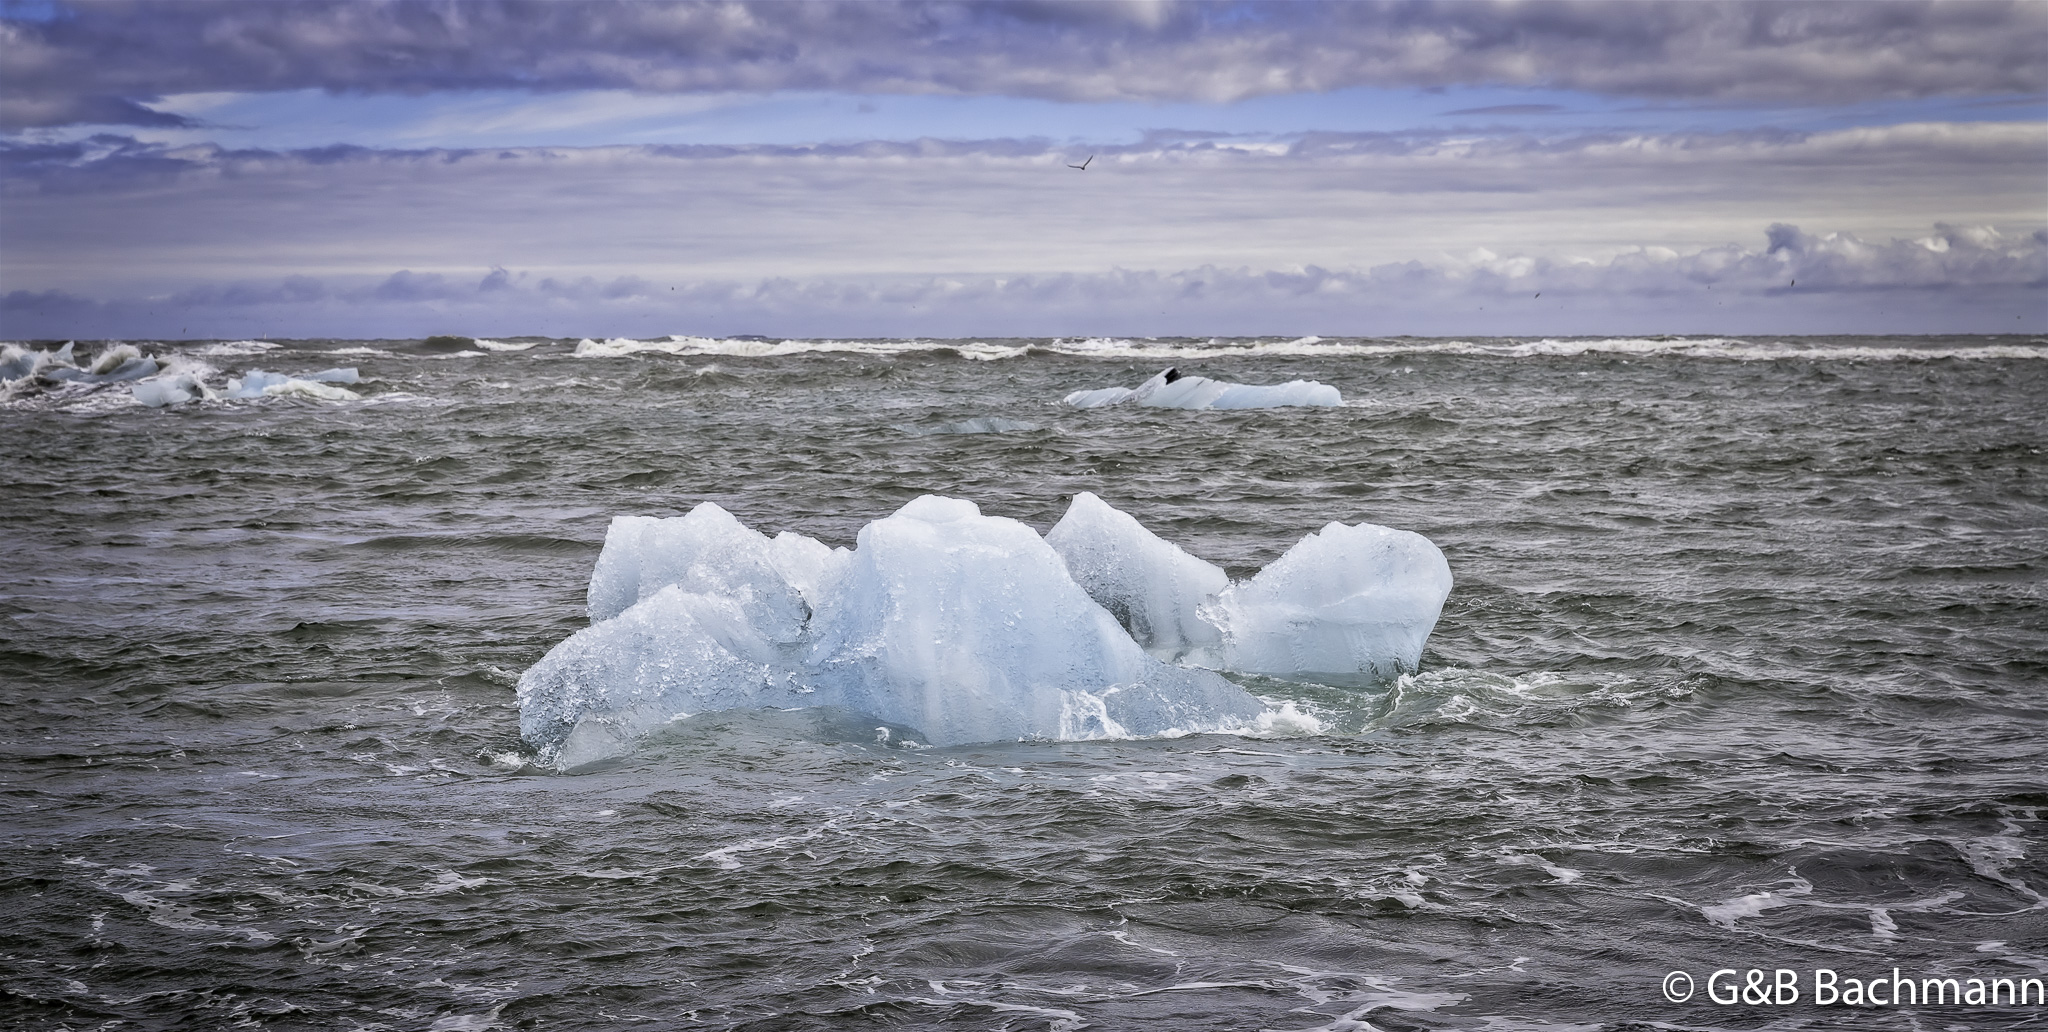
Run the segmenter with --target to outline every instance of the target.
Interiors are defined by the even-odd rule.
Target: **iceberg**
[[[927,495],[864,528],[850,552],[787,531],[770,540],[709,502],[676,519],[615,518],[592,576],[589,626],[562,642],[522,675],[518,688],[522,735],[547,763],[567,769],[623,752],[638,738],[673,719],[701,712],[747,707],[837,707],[918,731],[931,745],[1028,739],[1082,739],[1206,731],[1253,725],[1266,710],[1262,703],[1212,671],[1171,666],[1147,654],[1071,577],[1062,558],[1031,528],[1014,520],[984,515],[970,502]]]
[[[1416,668],[1452,581],[1441,551],[1418,534],[1365,524],[1330,523],[1243,583],[1158,537],[1093,494],[1082,493],[1045,538],[1016,520],[984,515],[969,501],[926,495],[862,529],[851,551],[786,531],[770,539],[708,501],[679,518],[619,516],[611,523],[588,589],[589,626],[559,643],[520,677],[521,734],[545,762],[566,770],[618,755],[660,725],[695,714],[730,709],[828,707],[912,730],[935,746],[1020,739],[1093,739],[1251,729],[1277,714],[1216,671],[1253,673],[1333,684],[1364,684]]]
[[[1175,368],[1168,368],[1135,388],[1114,387],[1072,392],[1063,399],[1065,404],[1077,408],[1099,408],[1128,403],[1151,407],[1186,409],[1249,409],[1300,406],[1342,406],[1343,400],[1337,388],[1310,380],[1296,380],[1276,385],[1247,385],[1182,374]]]

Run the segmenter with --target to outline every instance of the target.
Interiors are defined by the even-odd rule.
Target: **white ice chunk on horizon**
[[[567,769],[625,751],[636,739],[678,716],[741,707],[835,706],[915,729],[936,746],[1032,738],[1081,739],[1185,733],[1257,726],[1267,708],[1214,672],[1175,667],[1150,657],[1069,575],[1064,561],[1034,530],[1014,520],[985,516],[970,502],[926,496],[863,528],[851,553],[786,531],[771,542],[708,502],[680,519],[615,519],[591,582],[591,625],[558,645],[520,677],[521,733],[547,763]]]
[[[1250,409],[1284,407],[1330,407],[1343,405],[1341,394],[1335,387],[1310,380],[1296,380],[1276,385],[1246,385],[1181,374],[1176,368],[1168,368],[1135,388],[1114,387],[1072,392],[1063,399],[1065,404],[1077,408],[1099,408],[1128,403],[1151,407],[1186,409]]]
[[[1225,571],[1148,532],[1136,519],[1108,505],[1090,491],[1075,495],[1066,514],[1046,535],[1045,541],[1060,555],[1076,583],[1125,627],[1135,641],[1153,655],[1173,662],[1181,659],[1194,649],[1221,646],[1221,630],[1199,613],[1197,609],[1230,585]]]

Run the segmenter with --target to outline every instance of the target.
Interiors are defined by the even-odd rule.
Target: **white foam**
[[[490,352],[522,352],[533,348],[539,345],[541,341],[513,342],[503,342],[486,339],[476,339],[474,342],[477,347]]]

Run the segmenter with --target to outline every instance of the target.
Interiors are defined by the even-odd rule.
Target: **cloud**
[[[76,124],[114,125],[156,128],[195,128],[198,124],[181,115],[153,110],[126,98],[101,95],[78,95],[44,92],[35,94],[0,94],[0,129],[42,128]]]
[[[12,337],[164,336],[169,325],[201,335],[416,337],[432,333],[654,336],[671,332],[812,337],[915,336],[1185,335],[1302,333],[1388,335],[1730,332],[1803,333],[2043,332],[2048,329],[2048,229],[2013,235],[1987,226],[1938,226],[1927,236],[1870,243],[1847,233],[1812,234],[1778,223],[1749,245],[1728,244],[1687,253],[1646,245],[1603,261],[1487,252],[1358,268],[1205,266],[1171,271],[1128,270],[1013,276],[883,276],[698,280],[664,288],[638,276],[531,279],[499,268],[480,280],[402,272],[362,285],[327,284],[305,278],[224,284],[166,296],[91,300],[65,291],[15,292],[0,298],[0,331]]]
[[[0,83],[7,128],[149,117],[141,104],[172,93],[305,89],[383,93],[512,88],[549,91],[612,88],[661,93],[797,90],[1021,96],[1067,101],[1213,101],[1360,86],[1538,85],[1646,98],[1824,101],[2038,92],[2048,89],[2048,6],[2035,3],[1531,3],[1177,3],[1083,4],[925,2],[829,4],[760,3],[304,2],[110,2],[62,5],[52,17],[0,19]]]
[[[2040,167],[2048,126],[2030,123],[1935,123],[1810,133],[1590,134],[1316,133],[1278,139],[1160,134],[1135,144],[1102,146],[1085,175],[1064,167],[1084,156],[1044,140],[863,142],[821,146],[606,147],[404,151],[341,147],[286,152],[150,145],[108,134],[69,144],[0,143],[0,282],[14,289],[152,294],[287,274],[367,283],[395,298],[474,291],[490,266],[524,270],[564,291],[599,290],[632,275],[653,291],[700,281],[944,275],[1009,277],[1204,267],[1363,269],[1485,248],[1500,253],[1607,259],[1643,245],[1693,252],[1746,238],[1771,220],[1827,226],[1868,239],[1917,236],[1936,221],[1998,225],[2023,234],[2042,224]]]
[[[1444,112],[1447,116],[1493,115],[1527,115],[1552,114],[1565,110],[1561,105],[1551,104],[1530,103],[1528,104],[1511,104],[1462,109]]]

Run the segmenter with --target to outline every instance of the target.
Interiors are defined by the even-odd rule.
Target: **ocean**
[[[127,383],[12,381],[0,397],[0,782],[0,1024],[21,1029],[848,1029],[1496,1030],[2041,1028],[2048,949],[2048,340],[2021,336],[1569,339],[618,340],[134,342],[199,381],[354,367],[347,391],[143,407]],[[800,710],[709,713],[676,723],[619,761],[569,775],[538,764],[519,734],[518,676],[586,622],[583,594],[612,516],[680,514],[711,500],[754,528],[850,546],[861,527],[928,493],[960,498],[1044,532],[1084,490],[1241,579],[1331,520],[1415,530],[1443,549],[1455,582],[1417,673],[1361,689],[1231,675],[1255,695],[1314,714],[1321,730],[923,747],[880,738],[857,716]],[[1341,390],[1343,406],[1229,411],[1064,407],[1069,391],[1138,384],[1166,367],[1239,383],[1313,379]]]

